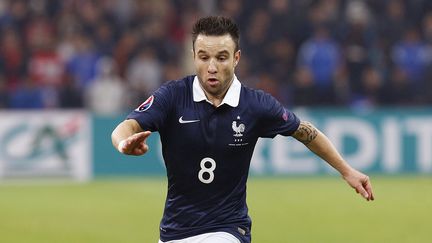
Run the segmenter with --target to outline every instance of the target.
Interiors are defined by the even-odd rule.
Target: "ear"
[[[241,52],[239,49],[238,51],[234,53],[234,66],[235,68],[238,64],[240,60],[241,56]]]
[[[193,47],[190,51],[192,52],[192,56],[195,60],[195,53]]]

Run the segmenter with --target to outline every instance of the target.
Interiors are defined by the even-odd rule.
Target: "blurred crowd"
[[[276,97],[287,106],[333,106],[357,108],[388,106],[426,106],[432,104],[432,0],[272,0],[266,1],[250,0],[62,0],[0,0],[0,109],[29,109],[84,108],[100,114],[114,114],[128,111],[146,99],[149,94],[166,81],[194,73],[192,58],[190,32],[192,24],[198,17],[218,14],[232,17],[240,26],[242,56],[237,72],[239,79],[248,86],[265,90]]]

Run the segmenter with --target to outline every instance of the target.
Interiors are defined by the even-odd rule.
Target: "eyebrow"
[[[229,52],[227,50],[223,50],[223,51],[218,52],[218,55],[225,54],[225,55],[229,55]]]
[[[221,51],[220,51],[216,54],[219,55],[229,55],[229,51],[225,50]],[[201,54],[208,54],[207,52],[203,50],[200,50],[196,53]]]

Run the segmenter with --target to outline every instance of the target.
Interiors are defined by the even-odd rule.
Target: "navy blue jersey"
[[[299,126],[300,121],[294,114],[286,110],[275,98],[264,92],[245,87],[235,78],[224,99],[218,107],[213,106],[206,98],[196,76],[188,76],[181,80],[169,82],[162,86],[145,102],[127,117],[137,120],[143,130],[158,131],[161,137],[163,158],[167,169],[168,189],[163,218],[160,225],[160,237],[162,241],[180,239],[204,233],[223,231],[233,234],[243,242],[250,242],[251,221],[249,217],[246,202],[246,185],[250,162],[258,137],[273,137],[279,134],[287,136],[292,134]]]

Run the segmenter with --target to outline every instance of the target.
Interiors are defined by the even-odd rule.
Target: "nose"
[[[209,73],[213,74],[217,72],[217,69],[216,64],[214,59],[211,59],[208,66],[208,73]]]

